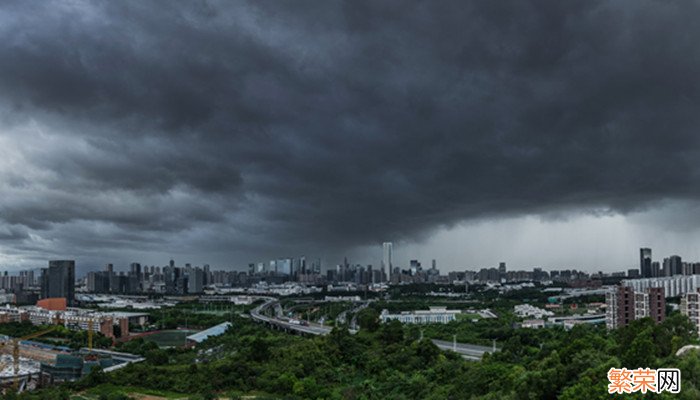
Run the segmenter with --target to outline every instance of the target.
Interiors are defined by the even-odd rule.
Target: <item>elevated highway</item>
[[[274,298],[266,297],[264,303],[255,308],[251,312],[251,318],[256,321],[270,326],[279,329],[295,333],[307,335],[327,335],[333,328],[313,323],[303,322],[294,323],[290,320],[284,319],[281,315],[281,309],[278,300]],[[275,308],[275,317],[270,317],[264,314],[265,311],[270,308]]]
[[[326,335],[331,332],[332,327],[307,322],[303,325],[299,323],[293,323],[283,317],[277,298],[268,297],[264,297],[265,302],[251,311],[251,318],[256,321],[272,327],[294,333],[305,335]],[[453,351],[459,354],[466,359],[477,361],[481,360],[484,354],[498,350],[493,347],[489,347],[445,341],[433,339],[432,342],[440,349],[446,351]],[[270,308],[275,309],[275,317],[270,317],[264,314]],[[350,332],[354,334],[357,330],[351,329]]]

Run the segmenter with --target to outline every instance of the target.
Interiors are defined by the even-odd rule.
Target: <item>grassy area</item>
[[[162,348],[167,347],[176,347],[184,345],[186,340],[186,336],[190,335],[198,331],[192,330],[169,330],[160,332],[150,335],[144,337],[144,340],[149,341],[155,342],[158,346]]]
[[[125,386],[121,386],[109,384],[102,384],[79,394],[71,395],[70,400],[98,400],[101,395],[110,394],[119,394],[129,396],[135,399],[142,400],[185,400],[191,398],[190,394],[179,393],[168,391],[147,389],[139,387]],[[235,391],[219,394],[217,400],[229,400],[233,398],[250,399],[248,400],[261,399],[275,399],[279,397],[267,393],[256,391],[248,393],[242,393]]]
[[[196,311],[192,311],[192,313],[199,314],[204,314],[220,316],[224,316],[231,315],[232,311],[228,310],[198,310]]]

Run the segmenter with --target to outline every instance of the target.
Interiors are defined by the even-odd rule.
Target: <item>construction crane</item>
[[[19,378],[20,356],[20,350],[19,345],[21,341],[29,340],[40,337],[49,333],[57,329],[57,326],[52,326],[50,328],[24,336],[19,338],[11,338],[12,346],[13,369],[14,375],[14,386],[15,392],[19,387]],[[7,344],[7,342],[0,343],[3,349]]]

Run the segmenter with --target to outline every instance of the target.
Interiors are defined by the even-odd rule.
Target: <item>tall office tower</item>
[[[300,260],[299,258],[292,258],[291,261],[291,270],[290,274],[293,280],[301,273]]]
[[[306,274],[308,273],[306,261],[306,258],[303,254],[299,259],[299,267],[302,274]]]
[[[663,264],[661,270],[661,276],[672,276],[672,274],[670,262],[670,258],[664,258],[663,260]]]
[[[162,268],[162,275],[163,275],[162,279],[164,283],[165,287],[165,292],[170,294],[174,293],[175,289],[175,268],[167,266]]]
[[[41,298],[66,298],[67,304],[73,307],[75,300],[75,260],[53,260],[49,262],[49,267],[42,269],[41,286]]]
[[[662,274],[661,267],[659,262],[652,262],[652,267],[651,265],[652,273],[652,277],[658,277],[662,276]]]
[[[663,288],[649,288],[644,291],[635,291],[633,287],[619,286],[606,293],[606,325],[608,329],[616,329],[627,325],[634,320],[649,317],[656,323],[662,323],[665,319],[665,310],[666,306],[665,297],[665,292]]]
[[[669,257],[670,275],[670,276],[677,275],[682,275],[683,273],[683,265],[681,257],[677,255],[673,255]]]
[[[201,293],[203,290],[203,285],[204,275],[203,270],[197,267],[189,271],[187,282],[188,282],[188,293]]]
[[[114,272],[113,264],[110,263],[105,265],[105,272],[106,272],[110,274]]]
[[[652,250],[649,248],[640,248],[640,273],[643,279],[644,278],[652,277]]]
[[[203,285],[207,285],[211,284],[212,276],[209,264],[204,264],[203,267]]]
[[[281,259],[277,260],[276,265],[276,270],[278,274],[287,275],[287,276],[291,275],[292,269],[292,263],[291,259],[285,258],[286,259]]]
[[[383,247],[382,270],[388,270],[390,278],[393,272],[393,259],[392,261],[393,256],[392,251],[393,253],[393,246],[391,242],[383,242]]]
[[[252,276],[253,275],[255,274],[256,264],[254,263],[249,263],[248,266],[248,274]]]
[[[499,265],[499,275],[502,277],[500,278],[505,278],[506,274],[506,263],[504,262],[500,262]]]
[[[141,275],[141,264],[139,263],[131,263],[130,266],[130,272],[132,275],[139,276]]]
[[[171,259],[169,262],[169,264],[170,268],[174,268],[175,267],[175,263],[174,260]]]
[[[683,262],[683,275],[693,275],[694,273],[693,263]]]
[[[96,288],[96,280],[97,272],[92,271],[87,273],[86,282],[87,290],[90,292],[94,293],[97,291]]]

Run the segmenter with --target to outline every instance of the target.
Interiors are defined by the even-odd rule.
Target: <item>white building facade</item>
[[[650,288],[663,288],[666,297],[673,297],[680,296],[687,293],[695,293],[700,287],[700,275],[675,275],[677,276],[636,279],[626,280],[621,281],[621,285],[633,288],[635,292],[643,292]]]
[[[381,322],[388,322],[392,320],[397,320],[403,323],[410,324],[421,324],[438,323],[445,324],[457,319],[456,315],[460,314],[462,310],[448,310],[444,307],[430,307],[430,310],[425,310],[407,311],[396,314],[397,313],[390,313],[385,308],[380,315]]]

